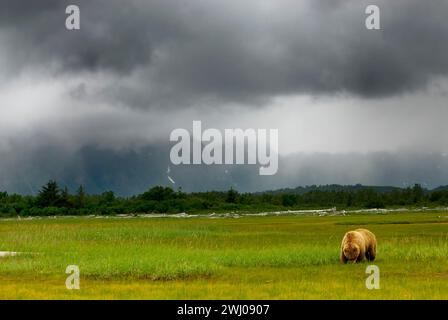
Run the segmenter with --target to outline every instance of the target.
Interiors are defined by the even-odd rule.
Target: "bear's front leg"
[[[367,256],[367,250],[365,253],[363,249],[361,249],[358,256],[355,260],[358,264],[358,262],[362,262],[365,256],[366,254]]]
[[[343,250],[341,250],[340,257],[340,262],[344,264],[346,264],[348,260],[345,256],[343,252]]]

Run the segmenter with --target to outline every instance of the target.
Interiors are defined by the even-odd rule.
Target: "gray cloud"
[[[401,184],[419,182],[434,186],[446,183],[448,163],[445,156],[447,131],[445,126],[448,64],[448,2],[444,0],[421,1],[417,0],[374,1],[381,9],[382,31],[367,31],[364,26],[366,0],[250,0],[246,1],[106,0],[0,0],[0,189],[30,193],[51,177],[73,187],[80,183],[86,184],[91,192],[113,189],[122,194],[137,193],[154,184],[169,184],[165,173],[168,163],[168,137],[171,130],[178,127],[190,128],[192,120],[202,120],[207,127],[224,128],[280,128],[280,174],[269,178],[257,176],[257,167],[213,167],[197,166],[172,168],[173,177],[186,190],[226,189],[231,185],[242,191],[258,190],[289,186],[326,183]],[[77,3],[81,8],[81,30],[72,32],[65,30],[65,6]],[[290,155],[298,150],[307,153]]]
[[[262,104],[274,96],[296,94],[329,94],[345,92],[366,97],[388,96],[425,88],[429,81],[438,76],[446,76],[448,71],[448,26],[443,12],[448,12],[448,2],[441,0],[423,2],[416,0],[376,1],[382,11],[382,31],[367,31],[364,26],[366,1],[332,1],[328,0],[310,1],[224,1],[214,2],[199,0],[186,3],[178,1],[151,1],[131,0],[124,3],[118,0],[72,1],[41,0],[37,2],[4,0],[0,16],[0,32],[9,36],[8,57],[12,70],[34,66],[48,67],[56,73],[109,72],[114,80],[101,90],[102,98],[122,102],[127,105],[144,107],[161,106],[178,106],[226,103]],[[81,31],[69,32],[64,28],[64,8],[67,3],[75,3],[81,6]]]

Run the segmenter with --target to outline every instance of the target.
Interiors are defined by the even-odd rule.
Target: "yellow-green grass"
[[[448,299],[448,213],[431,211],[381,214],[354,214],[343,216],[279,216],[228,218],[66,218],[30,220],[0,220],[0,251],[13,251],[24,252],[19,256],[0,258],[0,299]],[[338,260],[340,242],[345,232],[360,227],[368,228],[376,234],[379,245],[377,261],[370,263],[341,265]],[[65,284],[67,265],[79,265],[81,273],[81,290],[67,290]],[[380,290],[368,290],[365,285],[366,276],[365,269],[370,264],[380,267]]]

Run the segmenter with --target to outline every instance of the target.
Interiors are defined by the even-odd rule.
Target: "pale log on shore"
[[[0,251],[0,257],[6,257],[15,256],[19,254],[18,252],[4,251]]]

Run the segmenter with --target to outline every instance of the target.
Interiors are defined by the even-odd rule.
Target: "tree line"
[[[216,191],[185,193],[181,189],[175,190],[169,187],[156,186],[141,194],[129,197],[119,197],[111,190],[98,195],[89,195],[81,184],[74,194],[69,192],[67,188],[61,188],[56,181],[51,180],[43,186],[36,196],[13,194],[5,192],[0,192],[0,216],[4,217],[21,216],[81,215],[101,215],[155,213],[195,213],[228,212],[236,211],[247,212],[327,208],[350,209],[425,206],[432,207],[448,205],[448,189],[438,189],[430,191],[417,184],[412,187],[404,188],[394,188],[384,192],[369,187],[345,189],[341,186],[334,190],[322,188],[311,189],[305,193],[299,194],[290,191],[278,192],[250,193],[240,193],[232,188],[227,191]]]

